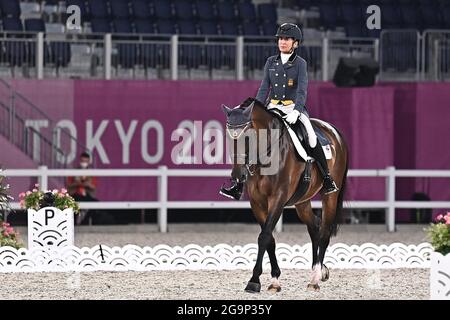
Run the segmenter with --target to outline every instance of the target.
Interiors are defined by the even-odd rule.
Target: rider
[[[308,80],[307,75],[307,64],[305,60],[298,56],[296,50],[302,41],[303,35],[301,29],[296,25],[292,23],[284,23],[278,29],[276,35],[278,43],[279,54],[268,58],[264,68],[264,76],[257,94],[256,99],[260,101],[265,101],[268,94],[270,99],[267,106],[268,109],[276,108],[286,114],[285,119],[289,124],[294,125],[299,119],[306,129],[308,137],[308,141],[313,156],[323,177],[323,188],[325,195],[338,191],[338,189],[329,172],[327,162],[321,146],[309,119],[309,116],[305,105],[306,101]],[[233,185],[229,188],[222,187],[220,191],[222,195],[236,199],[240,199],[243,189],[243,183],[239,182],[233,181]]]

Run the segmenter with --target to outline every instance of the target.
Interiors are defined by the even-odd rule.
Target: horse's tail
[[[335,216],[334,220],[331,226],[331,234],[332,236],[336,236],[337,232],[338,232],[339,226],[342,222],[343,216],[343,204],[346,191],[346,183],[349,164],[348,149],[348,147],[340,131],[336,128],[335,129],[338,133],[340,136],[344,146],[347,153],[346,158],[345,170],[343,175],[342,182],[339,192],[337,202]]]

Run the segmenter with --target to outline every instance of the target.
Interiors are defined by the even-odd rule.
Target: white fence
[[[249,201],[168,201],[168,177],[229,177],[230,169],[172,169],[162,166],[157,169],[88,169],[84,170],[74,169],[49,169],[44,166],[37,169],[21,169],[5,170],[4,174],[8,177],[38,177],[41,190],[48,190],[48,177],[86,176],[131,177],[158,177],[158,201],[116,202],[83,202],[79,204],[82,209],[158,209],[157,222],[161,232],[168,232],[168,209],[211,209],[215,208],[220,209],[250,208]],[[450,201],[431,201],[427,202],[415,201],[397,201],[395,195],[396,177],[419,177],[450,178],[450,170],[398,170],[391,166],[385,169],[377,170],[349,170],[348,177],[385,177],[385,200],[377,201],[344,201],[344,208],[361,209],[386,209],[386,227],[389,232],[395,232],[395,209],[400,208],[450,208]],[[313,208],[321,208],[321,201],[312,201]],[[279,233],[282,229],[282,219],[275,228]],[[12,209],[20,209],[19,203],[13,202]]]

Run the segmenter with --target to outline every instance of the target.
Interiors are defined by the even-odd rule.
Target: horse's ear
[[[225,105],[223,103],[222,105],[222,109],[226,116],[228,117],[232,111],[232,109],[231,109]]]
[[[243,113],[246,118],[250,118],[251,117],[253,106],[254,108],[255,101],[254,101],[247,107],[246,107]]]

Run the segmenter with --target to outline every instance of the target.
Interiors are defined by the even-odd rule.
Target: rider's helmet
[[[282,23],[284,24],[280,25],[275,36],[277,38],[281,37],[285,37],[292,38],[300,43],[301,43],[303,39],[303,35],[302,31],[296,24],[290,23]]]

